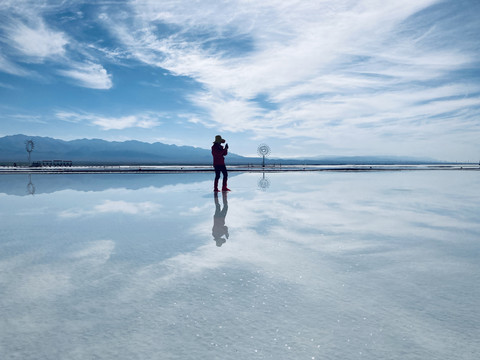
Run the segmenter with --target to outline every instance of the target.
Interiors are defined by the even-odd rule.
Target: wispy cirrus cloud
[[[467,78],[458,76],[457,72],[475,63],[475,50],[471,39],[461,39],[463,26],[458,19],[445,20],[438,0],[395,2],[369,1],[335,1],[287,3],[273,0],[245,6],[238,2],[203,1],[194,11],[187,11],[188,3],[175,1],[162,2],[136,1],[131,3],[134,15],[132,23],[114,22],[114,17],[104,15],[110,29],[136,59],[149,65],[165,68],[173,74],[190,77],[202,85],[202,90],[188,96],[196,107],[205,111],[204,124],[224,131],[239,132],[251,131],[262,138],[273,134],[283,138],[314,138],[336,144],[325,135],[340,130],[339,123],[343,132],[363,134],[366,128],[376,128],[374,136],[384,146],[392,143],[392,136],[398,135],[398,140],[403,141],[406,135],[426,131],[433,136],[440,130],[433,125],[424,127],[424,123],[435,124],[440,116],[452,127],[460,129],[463,121],[468,122],[462,115],[466,107],[478,114],[479,86]],[[461,101],[467,87],[472,91]],[[450,85],[448,94],[438,97]],[[396,123],[397,133],[391,126]]]
[[[135,2],[134,7],[138,15],[138,21],[151,27],[135,32],[129,31],[121,24],[112,27],[131,49],[133,54],[143,61],[162,66],[176,73],[193,77],[212,89],[228,91],[234,95],[247,98],[307,80],[337,67],[344,67],[345,61],[357,56],[369,56],[384,46],[394,26],[419,10],[435,2],[430,0],[412,3],[406,3],[401,6],[389,4],[383,6],[370,2],[359,2],[356,7],[348,2],[296,3],[286,4],[275,1],[269,1],[246,8],[234,3],[204,2],[196,12],[185,11],[186,3],[178,2],[167,2],[160,4],[145,1]],[[229,49],[206,44],[220,43],[223,38],[233,42],[237,38],[247,38],[252,45],[250,50],[230,55]],[[178,27],[179,31],[167,37],[157,36],[155,30],[161,23]],[[202,30],[210,36],[197,37],[192,34]]]
[[[55,114],[57,118],[64,121],[79,123],[80,122],[87,122],[92,125],[97,126],[104,130],[120,130],[130,128],[143,128],[147,129],[156,127],[161,124],[160,118],[162,114],[147,112],[139,114],[117,117],[112,117],[88,113],[79,113],[73,112],[59,111]]]
[[[44,64],[48,62],[55,65],[57,70],[55,75],[59,74],[72,80],[74,84],[82,87],[105,90],[112,87],[112,75],[93,57],[89,53],[90,45],[79,41],[65,31],[51,26],[45,19],[45,15],[55,11],[68,10],[68,6],[76,4],[57,4],[45,2],[41,3],[25,1],[17,3],[8,2],[4,5],[6,21],[0,27],[0,32],[4,33],[0,39],[3,40],[4,46],[8,51],[8,56],[0,55],[0,70],[12,74],[22,76],[33,76],[36,72],[24,70],[21,64],[36,63]]]
[[[0,55],[0,71],[10,74],[22,76],[26,76],[26,75],[30,74],[30,72],[22,67],[22,66],[18,65],[11,61],[1,54]]]
[[[59,73],[64,76],[69,77],[77,81],[79,85],[85,87],[95,89],[109,89],[113,86],[112,79],[112,75],[107,73],[106,69],[102,66],[98,64],[90,63],[84,64],[71,64],[74,65],[72,68],[65,70],[60,70]]]
[[[57,56],[63,56],[66,52],[65,47],[68,43],[68,38],[65,33],[48,28],[43,21],[40,21],[32,27],[22,22],[18,21],[10,25],[8,35],[10,43],[13,47],[24,55],[29,58],[26,60],[37,61],[42,61],[47,58]]]

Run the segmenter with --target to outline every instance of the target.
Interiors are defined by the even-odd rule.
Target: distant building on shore
[[[72,165],[72,161],[70,160],[44,160],[40,162],[33,162],[31,166],[34,167],[71,167]]]

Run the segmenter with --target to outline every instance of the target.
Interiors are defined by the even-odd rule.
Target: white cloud
[[[11,61],[5,57],[1,54],[0,55],[0,71],[11,74],[16,75],[24,76],[29,74],[30,72],[24,69],[20,66]]]
[[[466,80],[450,78],[450,73],[469,65],[475,58],[474,53],[466,51],[452,42],[438,41],[452,27],[426,21],[417,14],[440,1],[434,0],[392,2],[363,0],[354,2],[348,1],[297,2],[267,1],[252,3],[207,1],[199,3],[192,12],[189,2],[175,1],[134,1],[132,6],[135,17],[132,28],[124,22],[105,18],[112,30],[137,59],[150,65],[167,69],[173,74],[191,77],[202,85],[202,90],[190,96],[190,101],[208,115],[196,120],[207,126],[235,132],[251,131],[258,136],[276,136],[286,138],[310,138],[332,142],[329,136],[340,131],[362,137],[368,128],[377,128],[369,137],[374,142],[378,141],[387,146],[388,152],[395,151],[391,139],[383,141],[381,135],[392,131],[402,137],[417,133],[430,118],[439,116],[450,122],[461,123],[464,117],[453,119],[446,113],[462,111],[462,105],[475,109],[476,97],[460,101],[448,97],[460,97],[471,84]],[[452,85],[444,100],[435,96],[446,88],[444,84]],[[157,25],[171,26],[172,32],[157,31]],[[235,40],[244,41],[245,49],[235,49]],[[228,40],[228,47],[206,45]],[[417,16],[415,22],[410,21],[412,15]],[[259,97],[271,103],[266,105]]]
[[[212,118],[218,121],[211,122],[203,121],[203,124],[209,127],[218,127],[220,124],[220,130],[228,130],[241,131],[251,129],[258,122],[260,122],[259,118],[264,111],[256,104],[246,99],[224,97],[220,94],[207,93],[203,93],[192,97],[192,102],[198,106],[209,109],[209,112]],[[198,118],[196,122],[201,122]]]
[[[0,31],[5,32],[4,41],[10,48],[7,56],[0,57],[0,70],[17,75],[35,75],[34,71],[27,72],[20,67],[19,63],[46,63],[54,68],[64,68],[56,73],[75,80],[75,84],[84,87],[96,89],[109,89],[113,86],[111,76],[103,66],[97,63],[96,57],[90,54],[90,47],[94,53],[96,48],[77,40],[66,32],[57,30],[52,27],[53,22],[47,22],[45,15],[57,12],[61,12],[63,7],[67,8],[73,4],[57,4],[46,2],[23,2],[5,4],[5,10],[10,20],[4,24],[0,25]],[[82,63],[76,59],[86,59]]]
[[[39,23],[32,27],[20,22],[15,23],[11,26],[9,36],[12,46],[25,55],[42,61],[46,58],[57,56],[63,56],[65,53],[65,47],[68,43],[68,39],[65,33],[49,29],[41,20]]]
[[[110,89],[113,85],[111,78],[111,75],[107,73],[106,69],[102,66],[98,64],[90,63],[85,64],[76,64],[74,68],[67,70],[61,70],[58,72],[64,76],[69,77],[73,79],[78,81],[79,85],[84,87],[96,89]]]
[[[78,113],[72,112],[60,111],[55,114],[60,120],[76,123],[86,121],[93,125],[101,127],[104,130],[120,130],[130,128],[143,128],[148,129],[156,127],[161,123],[159,119],[163,114],[149,112],[133,115],[118,117],[109,117],[101,115],[86,113]]]
[[[181,27],[182,31],[168,38],[157,38],[152,31],[145,30],[137,33],[122,31],[121,35],[137,56],[143,61],[161,66],[181,75],[192,76],[212,89],[229,91],[233,95],[249,98],[259,93],[276,91],[281,87],[309,80],[327,68],[335,67],[338,60],[346,55],[371,55],[371,50],[376,50],[388,37],[390,29],[415,11],[434,2],[429,1],[406,3],[401,6],[374,2],[361,2],[355,7],[346,2],[329,2],[313,3],[302,2],[288,3],[274,1],[252,4],[248,7],[233,3],[203,2],[194,12],[185,11],[186,3],[170,2],[159,4],[141,1],[135,3],[135,9],[141,19],[155,28],[155,24],[161,21]],[[208,40],[214,41],[226,36],[233,38],[246,34],[254,44],[254,50],[238,57],[227,56],[229,52],[202,50],[202,39],[191,40],[181,36],[205,28],[214,33]]]

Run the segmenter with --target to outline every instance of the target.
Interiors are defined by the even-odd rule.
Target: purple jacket
[[[219,165],[225,165],[224,156],[228,155],[228,150],[218,143],[214,143],[211,149],[213,157],[213,164],[214,166]]]

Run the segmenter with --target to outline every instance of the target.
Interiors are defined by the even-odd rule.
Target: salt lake
[[[478,359],[480,352],[480,173],[476,171],[415,171],[329,172],[230,173],[229,193],[214,195],[212,173],[160,174],[138,174],[0,175],[0,359],[410,359]]]

